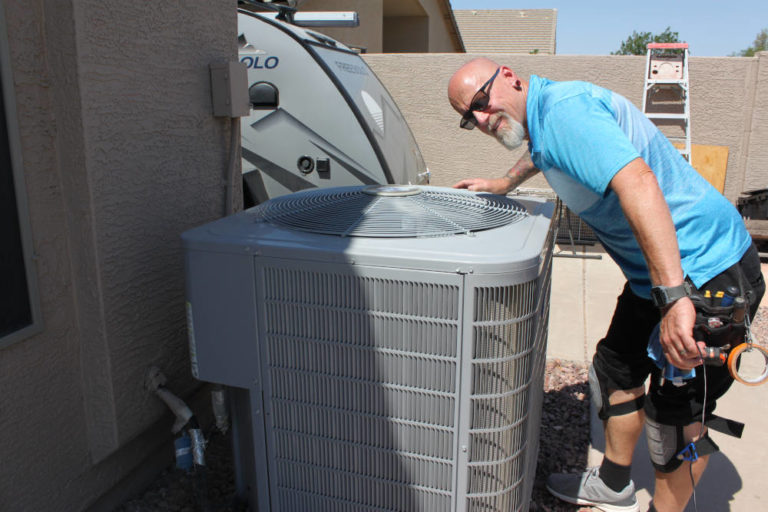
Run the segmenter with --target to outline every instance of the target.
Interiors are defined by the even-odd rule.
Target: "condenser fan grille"
[[[301,231],[342,236],[373,237],[416,237],[447,236],[461,233],[465,234],[498,227],[517,221],[527,216],[525,208],[514,200],[501,196],[433,187],[399,186],[359,186],[312,190],[273,199],[256,208],[257,220]]]

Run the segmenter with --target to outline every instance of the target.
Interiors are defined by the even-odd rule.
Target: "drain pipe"
[[[193,416],[191,409],[179,398],[172,393],[165,387],[167,379],[163,373],[156,367],[151,367],[146,378],[146,388],[154,393],[169,407],[176,417],[176,421],[171,429],[174,434],[178,434]]]
[[[178,434],[193,416],[191,409],[179,398],[171,392],[165,386],[166,380],[164,375],[155,367],[150,370],[150,377],[148,377],[148,389],[156,394],[168,407],[174,413],[176,420],[171,429],[172,433]]]
[[[174,424],[171,429],[173,434],[179,434],[174,442],[177,468],[194,473],[196,483],[194,490],[201,511],[206,512],[211,510],[208,502],[205,458],[204,454],[206,441],[195,416],[191,410],[184,402],[165,387],[167,380],[164,374],[156,367],[151,367],[145,381],[145,386],[148,390],[153,392],[166,404],[176,417]]]

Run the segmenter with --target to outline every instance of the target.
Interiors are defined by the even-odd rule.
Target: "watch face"
[[[658,287],[653,287],[651,290],[651,294],[652,300],[657,307],[662,307],[666,305],[667,301],[667,296],[665,292],[662,288]]]

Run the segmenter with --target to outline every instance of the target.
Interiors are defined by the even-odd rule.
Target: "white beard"
[[[495,133],[496,139],[505,147],[510,150],[516,149],[523,144],[525,137],[525,131],[522,125],[505,112],[501,111],[495,114],[495,116],[501,116],[506,122],[507,126],[498,128]],[[491,121],[495,124],[497,117],[492,117]]]

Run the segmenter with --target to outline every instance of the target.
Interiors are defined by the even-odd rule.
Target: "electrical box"
[[[250,113],[250,105],[248,87],[247,68],[242,62],[226,61],[210,63],[211,88],[213,111],[213,116],[230,118],[247,117]]]

